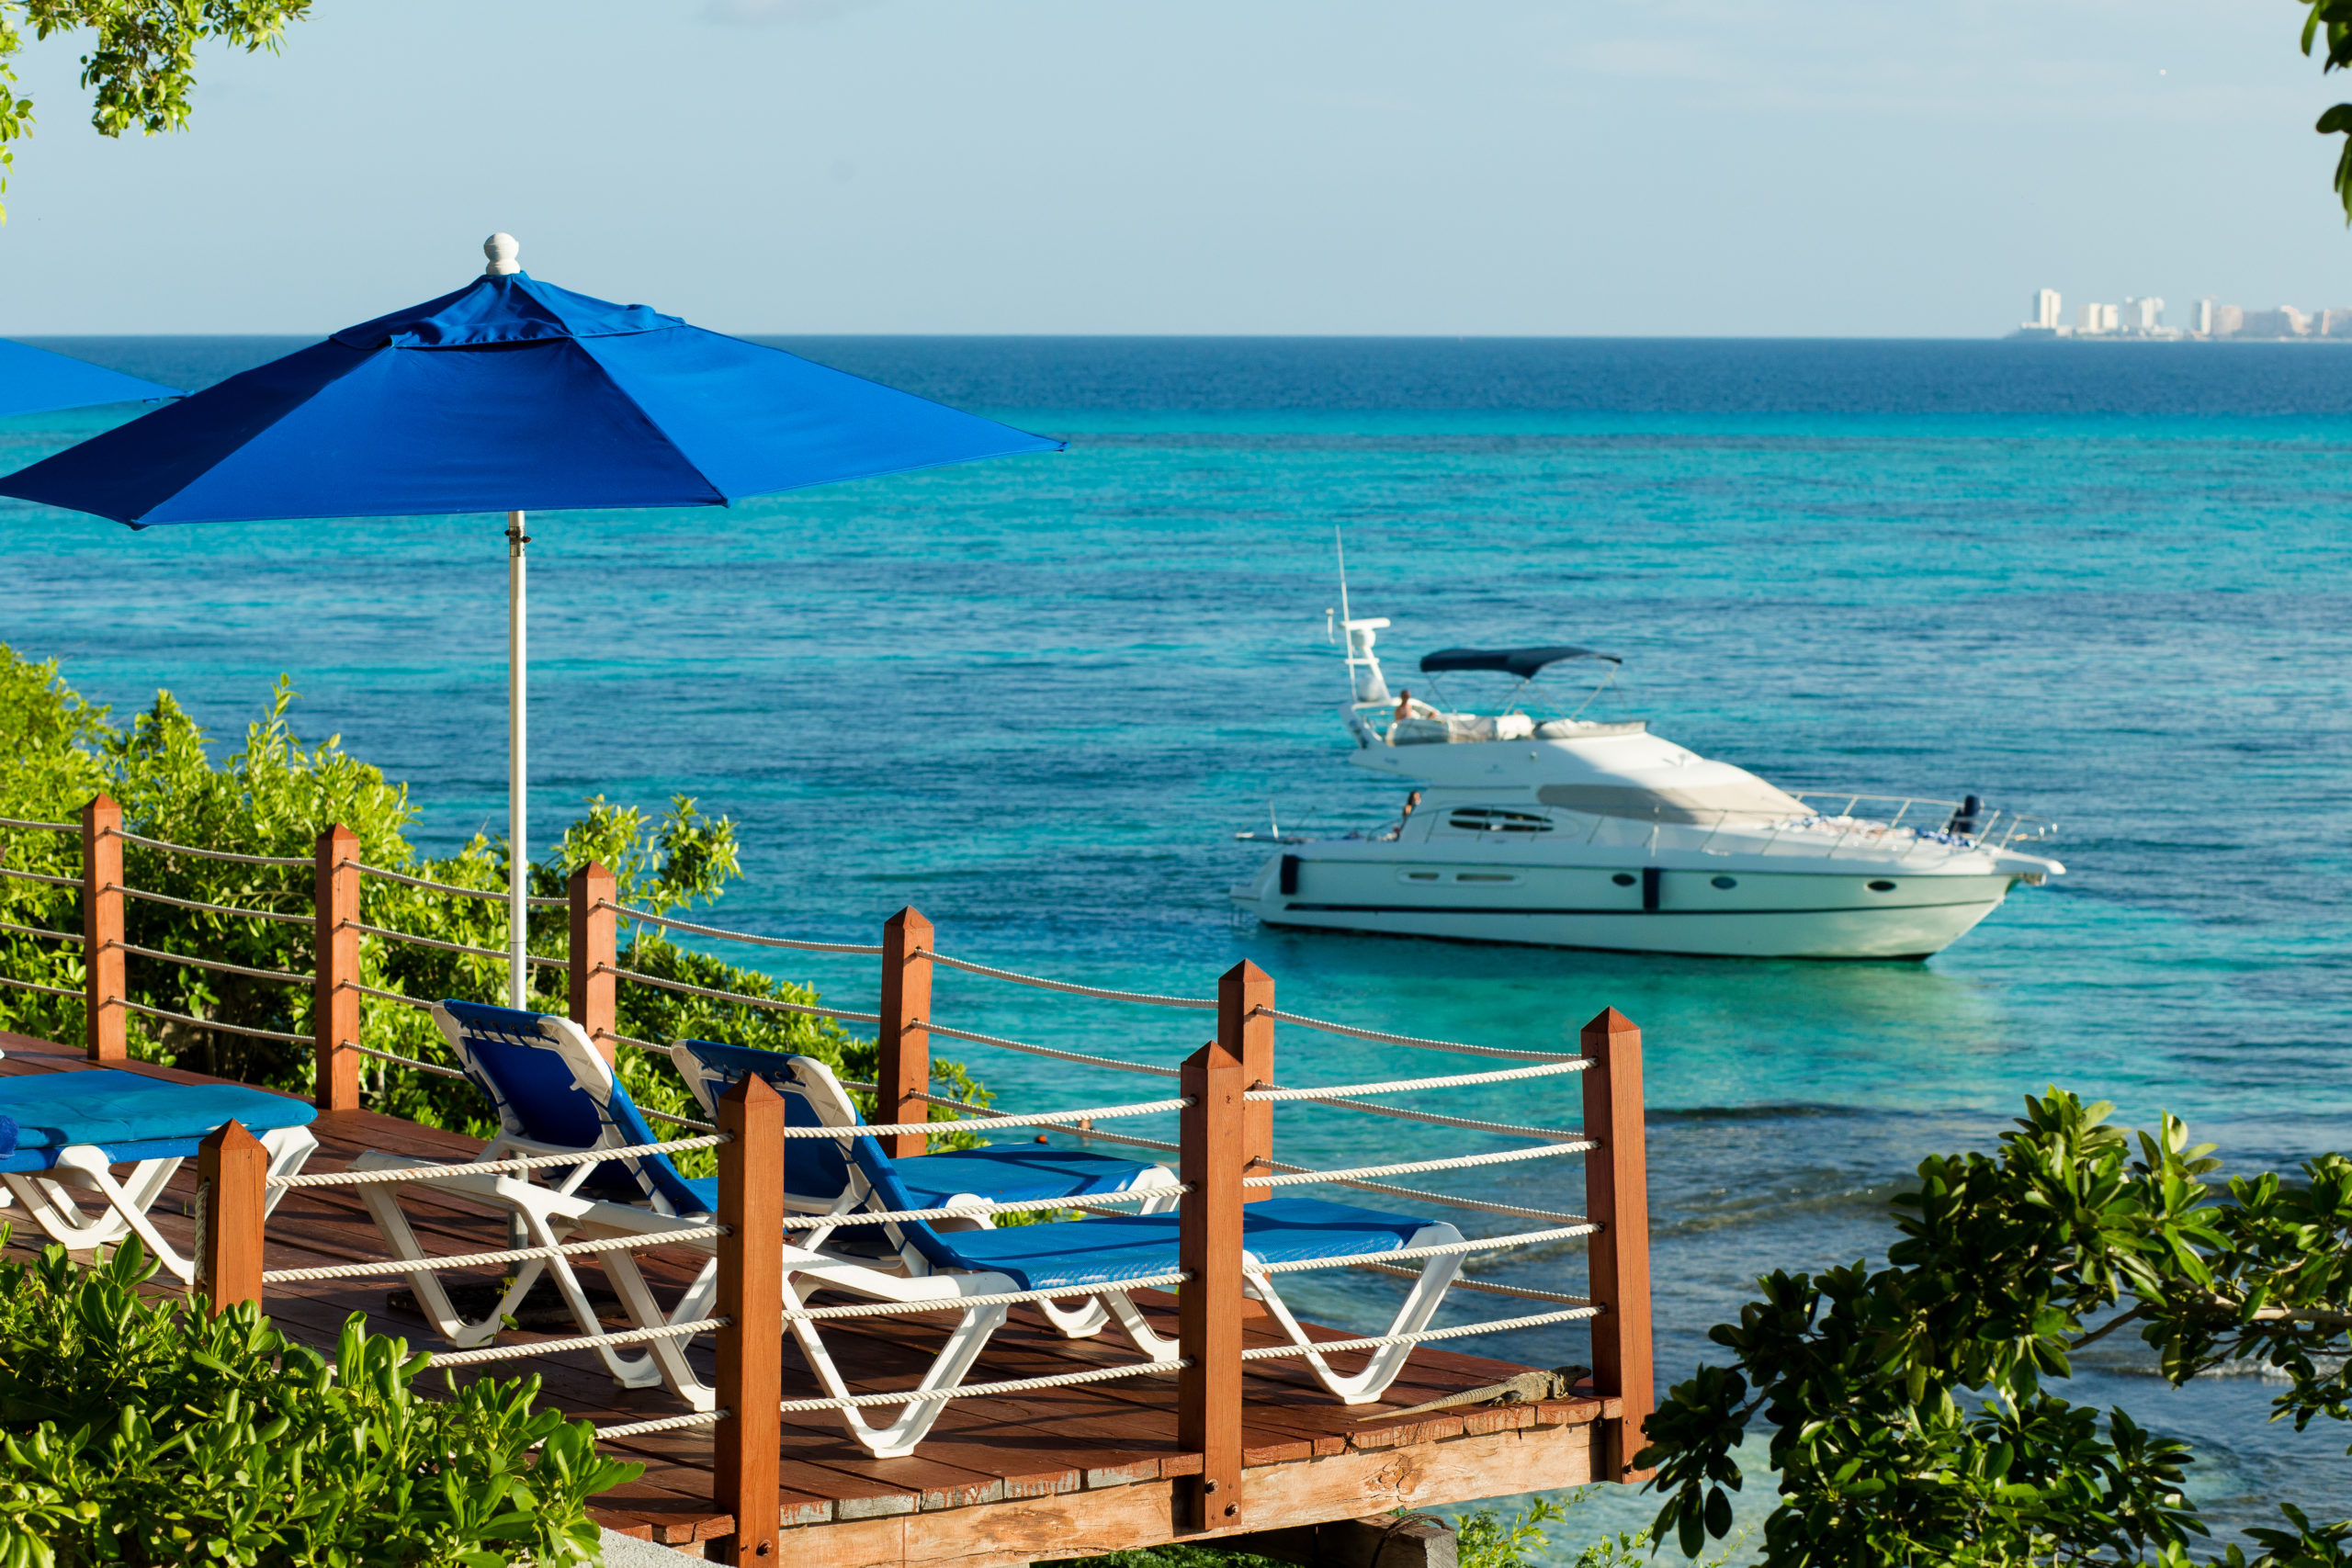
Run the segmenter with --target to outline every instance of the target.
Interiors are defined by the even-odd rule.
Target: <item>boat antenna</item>
[[[1340,527],[1335,525],[1335,548],[1337,552],[1340,581],[1340,618],[1343,623],[1350,619],[1347,582],[1345,573],[1343,537]]]

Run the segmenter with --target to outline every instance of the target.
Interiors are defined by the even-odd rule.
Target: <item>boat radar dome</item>
[[[519,243],[513,236],[502,231],[494,233],[483,242],[482,250],[487,259],[483,276],[508,276],[519,272]]]

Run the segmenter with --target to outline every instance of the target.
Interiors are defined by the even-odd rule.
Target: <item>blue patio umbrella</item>
[[[76,446],[0,480],[0,494],[99,514],[138,528],[206,521],[506,513],[510,567],[510,1002],[523,1006],[526,775],[526,513],[532,510],[729,505],[741,497],[1021,453],[1059,450],[1064,445],[767,348],[694,327],[643,305],[618,305],[537,282],[517,268],[515,242],[502,233],[485,243],[485,275],[457,292],[360,324]]]
[[[102,404],[175,398],[185,395],[177,389],[129,376],[76,359],[11,341],[0,340],[0,417]]]

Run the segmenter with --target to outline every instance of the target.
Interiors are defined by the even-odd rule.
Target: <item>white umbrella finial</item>
[[[511,275],[520,270],[518,259],[519,243],[511,235],[502,231],[494,233],[483,243],[483,252],[488,260],[484,272],[485,276],[495,276]]]

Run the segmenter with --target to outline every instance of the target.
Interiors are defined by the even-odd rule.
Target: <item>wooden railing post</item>
[[[718,1127],[732,1140],[718,1146],[718,1222],[729,1229],[718,1240],[717,1314],[729,1321],[717,1336],[717,1399],[727,1414],[716,1426],[714,1506],[734,1516],[734,1530],[725,1561],[739,1564],[778,1562],[782,1301],[780,1258],[783,1219],[785,1101],[758,1075],[748,1075],[725,1095],[717,1108]]]
[[[339,823],[320,835],[316,842],[314,881],[314,1101],[320,1110],[339,1111],[359,1109],[359,1059],[350,1047],[358,1042],[361,1014],[358,931],[355,928],[360,917],[361,880],[357,868],[358,842],[356,833]]]
[[[609,1065],[615,1060],[616,1016],[616,883],[613,872],[594,861],[571,873],[568,886],[570,902],[569,982],[569,1017],[580,1025]]]
[[[1274,1021],[1260,1011],[1275,1007],[1275,983],[1253,964],[1245,960],[1220,976],[1217,996],[1218,1039],[1222,1048],[1240,1064],[1246,1089],[1274,1086]],[[1248,1174],[1272,1175],[1272,1103],[1261,1102],[1243,1106],[1243,1162]],[[1243,1201],[1261,1201],[1274,1196],[1272,1188],[1244,1189]]]
[[[1182,1093],[1193,1102],[1182,1114],[1180,1177],[1191,1189],[1180,1201],[1180,1266],[1188,1275],[1178,1294],[1181,1354],[1186,1362],[1178,1381],[1178,1447],[1202,1454],[1202,1472],[1188,1483],[1188,1529],[1200,1531],[1243,1522],[1242,1501],[1243,1176],[1246,1117],[1244,1065],[1220,1042],[1210,1042],[1182,1064]]]
[[[215,1315],[242,1301],[260,1304],[263,1298],[264,1235],[268,1157],[262,1145],[240,1123],[232,1120],[206,1136],[199,1145],[197,1200],[198,1249],[196,1276],[192,1289],[207,1298]]]
[[[928,1105],[920,1096],[929,1092],[930,1066],[927,1022],[931,1012],[933,925],[912,907],[902,908],[885,922],[879,1009],[876,1121],[884,1122],[915,1122],[928,1119]],[[928,1141],[922,1134],[900,1134],[879,1140],[893,1158],[924,1155]]]
[[[113,890],[122,886],[122,809],[110,796],[101,794],[85,806],[81,812],[85,985],[85,1055],[91,1061],[110,1062],[126,1060],[126,980],[122,894]]]
[[[1595,1393],[1619,1402],[1620,1416],[1603,1420],[1595,1479],[1639,1483],[1652,1472],[1634,1469],[1634,1457],[1644,1448],[1643,1427],[1655,1407],[1641,1046],[1639,1029],[1611,1008],[1594,1018],[1581,1032],[1581,1054],[1595,1064],[1581,1074],[1585,1131],[1600,1145],[1586,1154],[1588,1216],[1601,1227],[1589,1240],[1590,1299],[1602,1309],[1591,1324]]]

